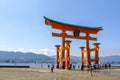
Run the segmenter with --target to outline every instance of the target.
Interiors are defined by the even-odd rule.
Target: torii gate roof
[[[45,24],[51,26],[52,28],[66,31],[70,31],[75,32],[73,31],[79,30],[80,32],[92,34],[97,34],[97,31],[98,33],[101,29],[102,31],[102,27],[91,27],[78,25],[70,24],[57,21],[50,19],[46,17],[44,17],[45,19]]]

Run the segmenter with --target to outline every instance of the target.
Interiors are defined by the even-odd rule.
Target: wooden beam
[[[67,38],[80,39],[86,40],[88,38],[85,36],[79,36],[67,35],[66,33],[65,38]],[[52,32],[52,36],[57,37],[63,37],[63,34],[61,33],[56,33]],[[98,38],[90,37],[89,36],[89,40],[93,40],[96,41],[97,39]]]
[[[78,25],[76,25],[65,23],[53,20],[46,17],[44,17],[45,19],[45,24],[50,26],[54,29],[63,30],[65,29],[66,31],[70,31],[74,32],[75,30],[79,30],[80,32],[92,34],[97,34],[101,29],[102,31],[102,27],[90,27]]]
[[[96,60],[94,59],[89,60],[92,62],[93,62]]]
[[[95,48],[91,48],[93,49],[90,49],[90,51],[95,51]]]

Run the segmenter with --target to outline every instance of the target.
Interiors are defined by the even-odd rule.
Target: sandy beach
[[[55,72],[51,73],[50,69],[40,68],[0,68],[0,80],[119,80],[120,78],[120,69],[111,69],[103,70],[95,71],[93,72],[93,76],[90,76],[89,72],[87,71],[71,70],[62,70],[54,69],[54,71]]]

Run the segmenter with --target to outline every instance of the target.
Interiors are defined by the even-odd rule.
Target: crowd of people
[[[54,69],[54,64],[52,64],[50,65],[52,66],[48,65],[48,69],[50,69],[52,73]]]
[[[97,64],[91,65],[92,68],[96,70],[97,69],[111,69],[111,64],[110,63],[106,63],[104,64]],[[81,65],[81,70],[84,70],[85,66],[83,65]]]
[[[111,69],[111,64],[110,63],[107,63],[103,64],[96,64],[89,66],[89,71],[92,77],[92,72],[93,70],[106,69]],[[69,66],[68,70],[72,70],[79,69],[83,71],[84,70],[86,66],[82,64],[80,65],[69,64],[71,65]],[[52,65],[48,65],[48,67],[51,71],[52,73],[55,67],[54,64],[50,64]],[[57,65],[56,67],[58,67]],[[61,68],[60,67],[60,69],[61,69]]]

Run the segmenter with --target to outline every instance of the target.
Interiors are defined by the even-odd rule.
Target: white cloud
[[[15,51],[27,52],[28,51],[23,48],[19,48]]]
[[[8,51],[10,51],[19,52],[17,51],[21,52],[25,52],[24,53],[28,52],[32,52],[38,54],[42,54],[50,56],[51,55],[55,55],[55,50],[52,50],[48,48],[40,49],[30,49],[18,48],[19,49],[8,48],[7,52]]]
[[[47,48],[43,48],[45,49],[30,49],[29,52],[33,52],[37,54],[43,54],[48,55],[49,53],[53,53],[51,52],[53,51]]]
[[[10,51],[19,52],[17,51],[22,52],[26,52],[28,51],[23,48],[14,49],[12,48],[8,48],[9,49],[6,51]]]

